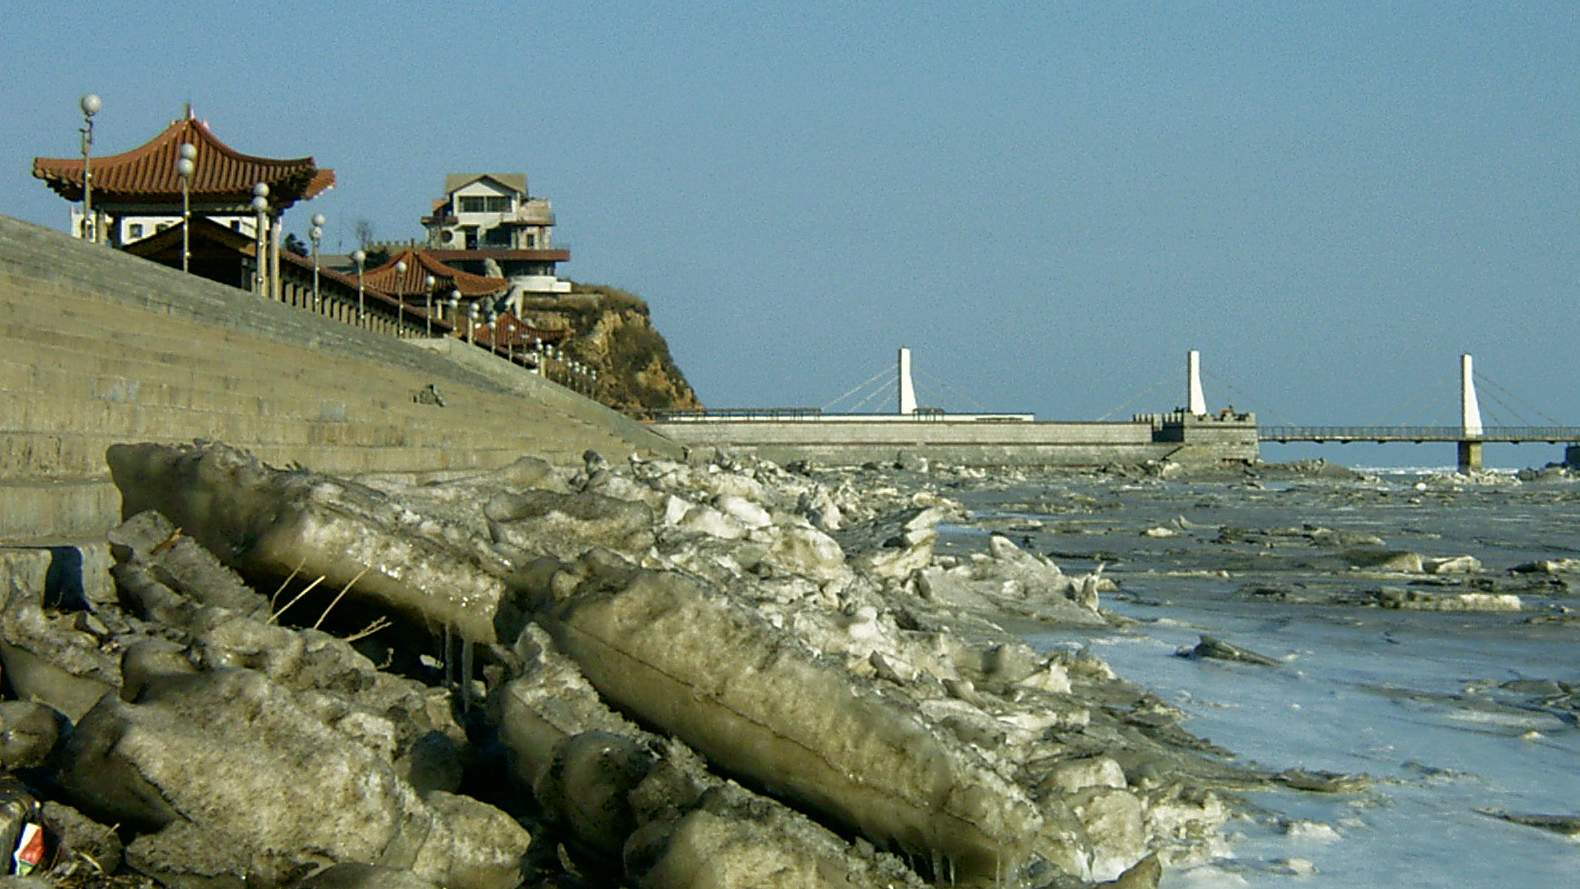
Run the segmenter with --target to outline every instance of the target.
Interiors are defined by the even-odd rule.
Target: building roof
[[[483,179],[490,179],[504,186],[522,194],[527,194],[527,177],[525,173],[453,173],[446,175],[444,189],[447,196],[473,182]]]
[[[423,279],[430,275],[434,277],[434,292],[444,294],[458,289],[462,296],[490,296],[503,292],[511,286],[506,279],[474,274],[443,264],[427,251],[409,247],[391,257],[388,262],[362,275],[363,283],[388,293],[405,294],[422,294],[428,292]],[[406,273],[396,273],[395,265],[402,262],[406,263]]]
[[[128,152],[90,159],[95,197],[110,202],[180,203],[182,185],[175,169],[180,144],[189,143],[198,147],[194,173],[189,191],[194,201],[249,204],[255,183],[264,182],[270,187],[269,203],[276,210],[282,210],[300,200],[309,199],[334,186],[334,170],[319,168],[312,157],[279,160],[240,153],[217,138],[206,123],[190,115],[177,120],[150,141]],[[68,201],[80,201],[83,195],[83,158],[34,158],[32,173]]]
[[[525,322],[508,310],[497,317],[497,332],[486,323],[478,321],[473,329],[473,341],[501,350],[508,344],[512,349],[527,349],[535,343],[558,344],[569,338],[572,332],[565,329],[547,329],[539,328]],[[464,332],[466,321],[462,319],[461,324]]]

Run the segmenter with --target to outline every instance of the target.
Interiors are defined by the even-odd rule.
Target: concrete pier
[[[693,449],[718,447],[782,463],[803,460],[829,465],[853,465],[894,460],[900,454],[922,457],[939,464],[965,466],[1099,466],[1116,463],[1138,464],[1157,459],[1196,464],[1258,459],[1258,438],[1254,414],[1197,417],[1178,410],[1172,413],[1141,415],[1123,422],[1031,422],[983,417],[955,419],[950,415],[926,415],[909,422],[896,422],[893,416],[866,420],[859,416],[783,418],[693,418],[657,422],[654,430]]]

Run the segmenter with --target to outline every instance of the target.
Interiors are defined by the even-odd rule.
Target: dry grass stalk
[[[313,581],[284,606],[277,611],[272,613],[267,623],[272,624],[277,623],[280,616],[324,580],[326,576],[320,576]]]
[[[358,581],[370,570],[370,567],[364,567],[361,571],[350,580],[342,589],[323,612],[311,628],[317,630],[330,612],[355,584]]]

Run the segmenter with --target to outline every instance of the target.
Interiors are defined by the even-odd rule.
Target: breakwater
[[[948,415],[917,415],[914,419],[881,416],[826,418],[817,415],[760,417],[745,413],[727,418],[672,417],[656,423],[653,428],[667,437],[691,448],[719,447],[780,463],[804,461],[829,465],[855,465],[902,456],[956,466],[1095,466],[1168,461],[1191,464],[1257,460],[1259,451],[1255,414],[1201,417],[1175,412],[1143,415],[1122,422],[1030,422],[1015,420],[951,420]]]

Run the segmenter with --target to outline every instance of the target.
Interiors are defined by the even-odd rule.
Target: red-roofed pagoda
[[[436,295],[447,298],[454,290],[464,299],[503,295],[510,285],[506,278],[473,274],[442,263],[427,251],[407,247],[384,264],[365,273],[364,278],[367,285],[388,293],[420,298],[431,290]],[[431,288],[426,284],[429,275],[435,279]]]
[[[191,212],[255,237],[254,187],[260,182],[267,186],[268,214],[272,222],[298,201],[310,199],[334,186],[334,170],[319,168],[313,158],[273,159],[240,153],[216,137],[205,122],[196,119],[188,109],[186,114],[142,146],[120,154],[91,158],[94,221],[88,230],[102,232],[110,244],[125,245],[181,223],[183,216],[182,180],[176,169],[182,145],[193,145],[196,151],[189,186]],[[69,202],[83,199],[83,158],[36,158],[31,172]],[[81,212],[72,209],[72,230],[80,236],[84,233]]]

